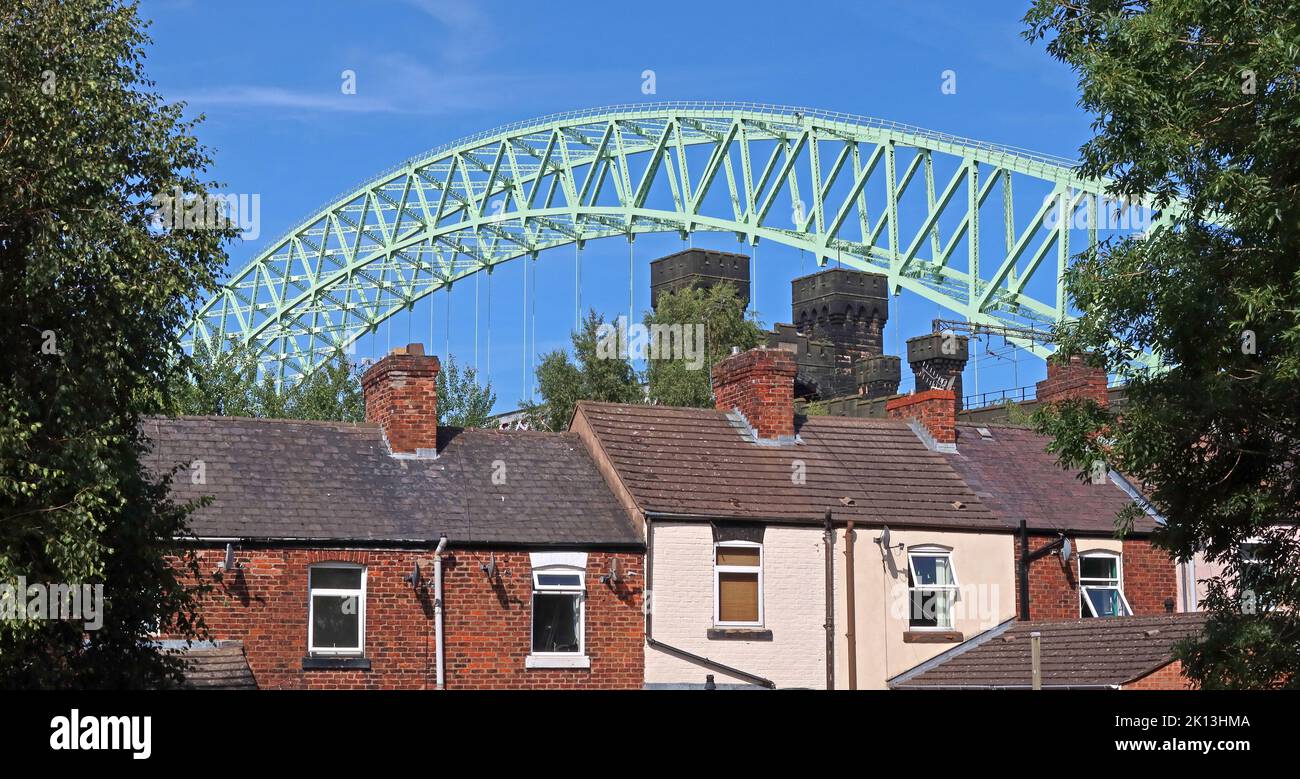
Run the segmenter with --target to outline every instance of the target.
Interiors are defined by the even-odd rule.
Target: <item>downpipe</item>
[[[443,579],[442,556],[447,544],[447,537],[442,535],[434,552],[435,586],[435,632],[436,654],[436,689],[442,691],[445,687],[443,611]]]

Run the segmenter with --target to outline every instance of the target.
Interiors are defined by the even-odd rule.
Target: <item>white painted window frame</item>
[[[1237,546],[1240,573],[1245,574],[1248,566],[1260,566],[1264,565],[1263,561],[1258,560],[1254,551],[1248,554],[1247,547],[1259,547],[1268,541],[1262,536],[1252,536],[1240,542]],[[1256,597],[1255,608],[1259,611],[1273,611],[1277,606],[1259,603]]]
[[[951,548],[934,545],[921,545],[908,548],[907,553],[909,574],[914,585],[908,587],[908,609],[907,614],[909,631],[927,631],[948,632],[956,629],[954,610],[960,585]],[[947,590],[952,594],[948,601],[948,618],[949,626],[915,626],[911,624],[913,599],[917,591],[939,591]],[[951,585],[925,585],[915,584],[921,580],[914,566],[914,557],[931,557],[947,559],[952,581]]]
[[[1123,587],[1123,569],[1122,554],[1107,550],[1090,550],[1078,554],[1078,572],[1080,591],[1080,617],[1104,618],[1098,615],[1087,593],[1088,589],[1104,589],[1117,591],[1125,613],[1118,616],[1132,616],[1133,612],[1127,600]],[[1112,578],[1101,579],[1089,577],[1085,578],[1082,573],[1083,561],[1087,558],[1103,558],[1113,560],[1116,576]],[[1088,584],[1088,582],[1109,582],[1114,580],[1115,584]]]
[[[764,570],[765,555],[761,542],[738,541],[729,541],[715,542],[713,549],[713,584],[714,608],[713,615],[715,627],[760,627],[764,626],[765,612],[764,605],[765,595]],[[757,591],[758,609],[758,621],[722,621],[720,617],[720,577],[721,573],[741,573],[748,574],[757,573],[758,585]],[[717,564],[718,550],[724,548],[736,548],[757,549],[759,553],[759,562],[757,566],[722,565]]]
[[[364,565],[354,563],[336,562],[321,562],[312,564],[308,568],[308,621],[308,654],[314,656],[349,657],[364,656],[366,632],[366,599],[368,572]],[[318,647],[314,646],[314,600],[317,595],[326,596],[358,596],[358,644],[357,648]],[[311,583],[311,572],[320,569],[336,569],[359,570],[361,574],[359,589],[343,588],[312,588]]]
[[[530,597],[530,625],[528,638],[530,653],[526,659],[526,668],[589,668],[590,662],[586,654],[585,629],[585,610],[587,598],[585,586],[585,568],[566,563],[544,565],[533,569],[533,588]],[[578,603],[578,650],[573,652],[539,652],[533,650],[533,637],[535,633],[536,594],[576,594]],[[578,580],[578,584],[541,584],[540,577],[546,574],[575,575]]]

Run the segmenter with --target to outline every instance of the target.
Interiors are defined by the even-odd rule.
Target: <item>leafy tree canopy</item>
[[[356,422],[364,421],[364,400],[360,384],[358,367],[344,354],[338,354],[296,385],[278,387],[273,375],[264,375],[259,381],[257,357],[247,348],[237,347],[220,352],[211,351],[200,342],[187,363],[186,372],[175,377],[168,397],[171,412],[180,415],[207,415]]]
[[[143,72],[145,33],[133,6],[107,0],[7,0],[0,7],[0,282],[0,583],[103,585],[102,627],[87,631],[83,620],[0,619],[0,687],[143,687],[176,682],[180,667],[147,638],[154,627],[185,636],[197,628],[194,596],[165,559],[176,537],[186,534],[188,507],[170,504],[166,479],[153,478],[142,462],[147,448],[140,417],[164,411],[163,397],[177,369],[178,335],[227,262],[222,246],[236,231],[222,224],[179,230],[159,229],[154,221],[158,194],[179,191],[202,198],[216,186],[203,178],[210,161],[179,106],[165,104]]]
[[[672,406],[712,408],[711,368],[731,353],[732,346],[745,351],[762,343],[763,332],[756,322],[745,317],[743,301],[732,284],[719,284],[706,289],[690,288],[660,294],[655,311],[647,314],[645,321],[651,340],[647,374],[650,398],[657,403]]]
[[[1204,687],[1300,686],[1300,560],[1295,535],[1274,528],[1300,519],[1295,463],[1300,462],[1300,155],[1300,6],[1282,0],[1146,2],[1037,0],[1026,17],[1027,35],[1078,73],[1082,107],[1094,115],[1095,136],[1082,149],[1082,174],[1112,177],[1115,196],[1153,195],[1162,215],[1159,227],[1145,236],[1111,242],[1072,265],[1066,284],[1080,318],[1059,331],[1062,352],[1087,354],[1128,381],[1123,409],[1107,411],[1089,403],[1069,403],[1035,417],[1065,464],[1082,468],[1099,458],[1144,484],[1153,504],[1169,523],[1155,540],[1181,560],[1200,553],[1225,569],[1211,584],[1209,627],[1204,639],[1181,648],[1186,674]],[[1160,355],[1168,370],[1147,373],[1132,371],[1129,359],[1144,349]],[[1241,543],[1263,536],[1252,562],[1242,560]],[[1134,515],[1130,511],[1118,520],[1122,531]]]
[[[644,393],[640,386],[637,374],[626,357],[611,353],[601,345],[609,345],[609,331],[602,316],[590,309],[581,329],[571,334],[575,360],[561,349],[545,354],[536,370],[537,384],[542,401],[538,403],[525,402],[522,407],[532,427],[543,430],[560,431],[567,429],[578,400],[584,399],[620,403],[638,403],[644,401]]]
[[[452,427],[471,428],[491,427],[490,416],[497,397],[489,384],[481,386],[478,382],[477,371],[471,367],[461,367],[453,357],[449,356],[442,364],[437,379],[437,404],[439,424]]]

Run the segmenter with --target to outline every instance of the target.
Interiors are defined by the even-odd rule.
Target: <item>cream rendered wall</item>
[[[951,548],[953,566],[960,589],[954,609],[954,628],[968,639],[1015,616],[1015,549],[1011,533],[981,533],[921,530],[891,530],[892,567],[875,540],[881,533],[878,527],[855,528],[855,596],[856,600],[857,689],[884,689],[888,679],[955,646],[957,643],[903,643],[907,626],[907,547],[936,546]],[[847,605],[845,571],[845,530],[837,529],[835,550],[836,658],[835,688],[848,689]]]
[[[763,540],[763,584],[764,628],[773,632],[772,641],[709,640],[705,633],[714,626],[713,534],[710,524],[702,522],[679,523],[653,522],[652,634],[655,639],[715,661],[774,681],[779,687],[825,688],[825,622],[823,529],[813,527],[767,526]],[[648,646],[645,661],[646,683],[703,683],[707,674],[714,674],[717,684],[749,683]]]

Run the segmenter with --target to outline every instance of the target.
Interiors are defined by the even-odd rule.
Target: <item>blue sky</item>
[[[410,155],[501,124],[563,110],[654,100],[743,100],[808,106],[890,119],[965,136],[1072,157],[1089,135],[1090,118],[1078,109],[1074,74],[1020,37],[1027,1],[935,2],[920,0],[795,3],[518,3],[445,0],[372,0],[297,2],[141,0],[141,14],[152,20],[148,70],[166,99],[188,101],[191,113],[207,116],[197,133],[216,157],[212,172],[228,192],[261,194],[261,238],[230,246],[232,266],[242,266],[270,241],[343,192]],[[443,332],[447,302],[441,292],[409,317],[397,317],[358,350],[364,357],[410,339],[431,342],[435,353],[450,349],[462,362],[475,363],[473,285],[452,293],[454,327]],[[522,338],[520,271],[503,268],[495,282],[490,371],[501,411],[523,398],[528,361]],[[563,347],[574,318],[572,251],[559,249],[538,260],[537,352]],[[627,305],[627,244],[609,239],[589,246],[584,255],[583,303],[617,316]],[[799,251],[764,244],[761,248],[757,308],[765,324],[789,320],[789,279],[801,274]],[[979,385],[982,391],[1029,384],[1043,375],[1042,363],[1023,352],[1018,363],[981,354]],[[896,339],[928,331],[930,318],[952,314],[905,292],[888,328],[887,350],[896,351]],[[666,236],[636,244],[637,309],[649,308],[648,261],[682,247],[678,239]],[[706,234],[694,243],[739,251],[734,238]],[[486,322],[480,310],[478,363],[487,372]],[[341,71],[356,72],[357,95],[340,93]],[[643,96],[641,73],[655,70],[657,95]],[[956,72],[957,94],[941,93],[943,71]],[[965,392],[974,391],[969,368]]]

